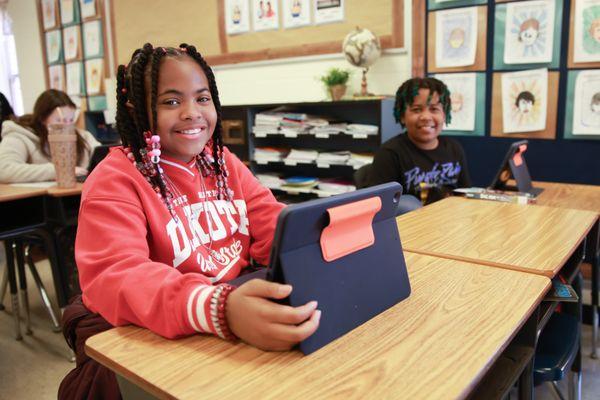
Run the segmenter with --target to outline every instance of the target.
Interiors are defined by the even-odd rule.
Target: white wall
[[[23,94],[24,113],[28,113],[32,111],[35,101],[41,92],[46,91],[45,80],[39,29],[35,0],[9,0],[8,7],[8,12],[13,22],[13,30],[16,46],[20,81]]]

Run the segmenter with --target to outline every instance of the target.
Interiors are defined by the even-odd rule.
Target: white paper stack
[[[356,187],[350,182],[342,180],[334,179],[327,179],[325,180],[321,180],[317,186],[319,190],[327,193],[332,195],[344,193],[349,192],[356,190]]]
[[[279,189],[285,182],[282,178],[275,174],[257,174],[256,177],[260,182],[262,185],[270,189]]]
[[[345,133],[354,136],[368,136],[377,135],[379,129],[377,125],[363,124],[348,124],[345,130]]]
[[[349,151],[341,151],[337,152],[323,152],[319,153],[316,161],[318,166],[320,164],[331,165],[347,165],[348,161],[350,160],[351,154]]]
[[[285,163],[290,165],[294,165],[298,163],[315,163],[319,153],[315,150],[310,150],[292,149],[284,161]]]
[[[347,165],[353,166],[355,170],[356,169],[357,169],[364,165],[371,164],[373,161],[373,154],[365,153],[351,153]]]
[[[254,151],[254,161],[260,164],[264,164],[270,162],[281,162],[285,157],[287,152],[285,149],[268,147],[257,147]]]

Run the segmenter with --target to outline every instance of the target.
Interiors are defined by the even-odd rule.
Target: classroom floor
[[[20,342],[14,341],[14,327],[8,294],[4,300],[5,310],[0,312],[0,347],[2,355],[0,359],[0,398],[15,399],[56,399],[57,391],[61,380],[75,365],[68,361],[69,353],[61,333],[52,333],[50,320],[42,305],[32,277],[29,276],[28,283],[30,287],[29,296],[33,335],[24,337]],[[584,348],[584,371],[582,383],[582,400],[597,400],[600,392],[600,360],[591,360],[590,355],[591,326],[584,326],[583,342]],[[37,262],[38,269],[51,298],[55,298],[50,270],[47,261]],[[546,385],[536,388],[536,399],[553,400],[557,398]],[[566,382],[561,382],[560,386],[566,389]],[[0,265],[0,274],[5,266]]]

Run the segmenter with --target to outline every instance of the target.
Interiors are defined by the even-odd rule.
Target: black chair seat
[[[536,386],[542,383],[552,381],[558,381],[563,379],[571,366],[578,352],[581,332],[580,323],[576,317],[565,313],[554,313],[538,339],[538,344],[535,356],[534,373],[534,383]]]

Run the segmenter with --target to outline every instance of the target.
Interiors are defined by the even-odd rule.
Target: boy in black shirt
[[[396,181],[402,184],[404,194],[414,195],[424,203],[431,203],[449,195],[454,188],[471,186],[470,177],[468,173],[464,151],[458,142],[450,138],[439,136],[444,124],[450,122],[450,94],[445,84],[437,79],[429,78],[413,78],[403,83],[397,91],[394,113],[396,119],[406,130],[406,134],[401,134],[385,142],[377,153],[364,182],[357,182],[360,187],[371,186],[391,181]]]

